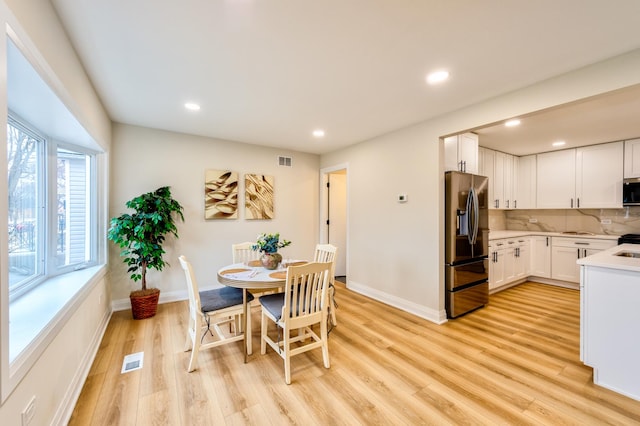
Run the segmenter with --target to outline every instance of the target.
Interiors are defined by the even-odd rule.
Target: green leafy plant
[[[160,271],[168,264],[163,258],[165,252],[162,246],[168,233],[178,238],[176,223],[177,217],[184,222],[183,207],[171,197],[170,187],[160,187],[154,192],[145,193],[126,202],[126,207],[135,211],[131,214],[126,213],[111,219],[107,237],[122,249],[121,254],[123,261],[128,267],[127,271],[134,282],[141,280],[141,291],[147,291],[146,273],[149,268]]]
[[[280,241],[280,233],[270,234],[266,234],[264,233],[259,235],[256,243],[252,245],[252,250],[256,251],[260,251],[264,253],[276,253],[279,249],[287,246],[291,244],[291,241],[285,240]]]

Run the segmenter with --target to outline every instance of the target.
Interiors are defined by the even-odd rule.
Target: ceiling
[[[59,15],[110,117],[116,122],[313,153],[326,153],[506,93],[554,76],[640,48],[640,2],[636,0],[616,0],[615,4],[599,0],[482,0],[348,0],[187,0],[179,1],[156,0],[51,0]],[[424,82],[427,72],[447,68],[452,76],[443,85],[429,86]],[[200,112],[186,111],[185,101],[201,104]],[[310,134],[317,128],[325,129],[325,137],[317,139]],[[487,129],[485,139],[498,136]]]
[[[479,135],[479,145],[515,155],[524,155],[615,141],[640,138],[640,85],[625,89],[532,114],[528,116],[519,117],[521,124],[515,127],[506,127],[503,122],[473,131]],[[552,143],[558,141],[564,141],[565,145],[553,148]]]

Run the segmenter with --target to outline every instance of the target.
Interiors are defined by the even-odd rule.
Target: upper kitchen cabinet
[[[531,209],[536,208],[536,154],[514,158],[514,167],[515,171],[514,176],[513,207],[519,209]]]
[[[625,141],[624,146],[624,178],[633,178],[640,177],[640,139],[634,139]]]
[[[536,199],[536,208],[620,208],[622,204],[622,171],[620,167],[623,160],[623,142],[607,143],[587,147],[537,154]]]
[[[495,152],[494,177],[494,196],[493,198],[494,208],[499,209],[513,209],[514,207],[513,199],[514,165],[514,156],[500,152]]]
[[[445,171],[454,170],[474,174],[478,174],[478,135],[471,133],[465,133],[459,135],[448,137],[444,139]]]

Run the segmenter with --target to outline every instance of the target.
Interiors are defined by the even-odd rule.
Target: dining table
[[[254,260],[244,263],[236,263],[225,266],[219,269],[217,273],[218,281],[223,285],[243,289],[243,329],[244,337],[243,341],[244,353],[244,362],[248,363],[248,340],[252,337],[246,335],[248,314],[248,309],[247,296],[247,292],[251,290],[263,290],[284,287],[288,266],[296,266],[308,263],[306,260],[288,260],[281,262],[276,270],[269,270],[262,266],[260,260]]]

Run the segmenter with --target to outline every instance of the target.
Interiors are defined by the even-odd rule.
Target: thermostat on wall
[[[407,202],[408,199],[407,194],[399,194],[397,198],[398,202],[401,203]]]

